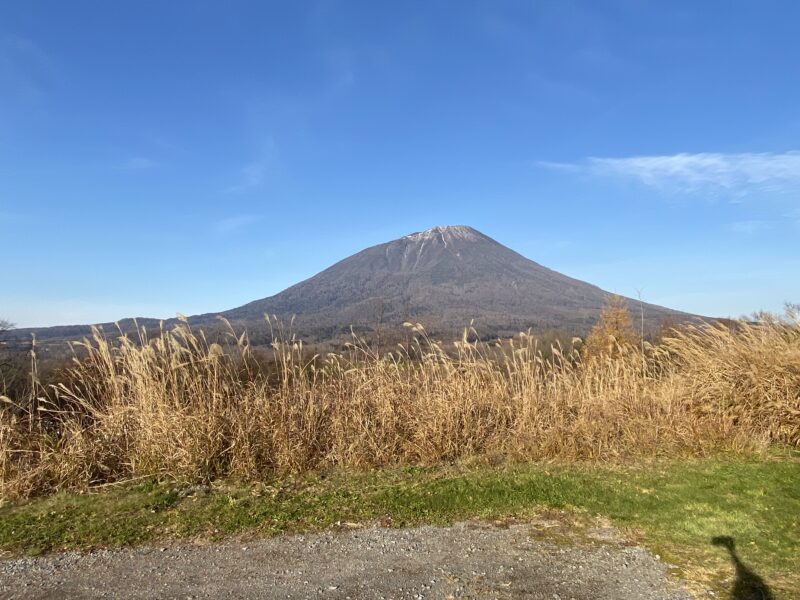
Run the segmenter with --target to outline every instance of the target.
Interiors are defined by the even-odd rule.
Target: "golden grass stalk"
[[[332,465],[360,468],[453,461],[467,458],[545,460],[615,460],[642,456],[699,455],[728,450],[757,450],[771,443],[800,445],[800,323],[775,320],[757,324],[741,322],[732,328],[702,323],[676,332],[655,347],[621,343],[585,362],[576,348],[554,347],[546,359],[534,335],[520,334],[505,344],[491,346],[464,338],[449,345],[433,341],[418,324],[412,327],[412,342],[382,356],[356,336],[344,352],[305,359],[301,342],[279,335],[272,349],[273,366],[267,369],[256,359],[246,336],[232,333],[227,344],[212,343],[184,323],[171,330],[160,329],[151,339],[142,328],[137,341],[123,335],[112,343],[99,331],[74,346],[75,357],[63,380],[51,388],[46,399],[23,406],[6,398],[0,413],[0,497],[11,498],[150,475],[187,480],[209,480],[225,476],[255,481],[279,473],[304,471]]]

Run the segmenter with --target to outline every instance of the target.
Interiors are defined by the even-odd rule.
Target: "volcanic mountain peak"
[[[367,248],[336,263],[323,271],[276,294],[221,313],[230,322],[252,329],[263,326],[264,314],[275,315],[286,322],[294,320],[296,332],[307,339],[326,340],[348,333],[351,325],[365,331],[401,328],[403,322],[414,320],[445,336],[456,334],[473,319],[483,335],[507,336],[529,328],[540,330],[557,328],[571,332],[585,333],[597,319],[609,294],[598,287],[551,270],[523,256],[471,227],[457,225],[435,227]],[[680,322],[690,316],[662,307],[635,302],[649,329],[654,329],[666,317]],[[79,337],[88,333],[88,326],[30,330],[40,337]],[[214,326],[219,312],[189,317],[192,326]]]
[[[448,241],[456,240],[475,241],[486,239],[484,235],[469,226],[457,225],[453,226],[436,226],[423,231],[410,234],[400,239],[416,242],[437,241],[441,240],[446,245]]]
[[[300,332],[321,339],[354,325],[366,329],[390,329],[410,320],[416,320],[447,336],[459,331],[474,318],[482,334],[504,336],[528,329],[564,329],[571,332],[585,332],[596,320],[609,294],[598,287],[551,270],[521,255],[471,227],[456,225],[434,227],[365,249],[272,297],[261,299],[223,314],[232,321],[252,321],[266,313],[285,318],[297,317],[295,324]],[[637,304],[652,329],[667,315],[677,320],[687,316],[658,306]]]
[[[447,264],[455,264],[469,262],[467,255],[475,256],[481,254],[490,255],[502,247],[487,236],[468,226],[458,225],[454,226],[438,226],[406,235],[400,238],[368,249],[358,256],[377,262],[372,262],[395,272],[415,273]]]

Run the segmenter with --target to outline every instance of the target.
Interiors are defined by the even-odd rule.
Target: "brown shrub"
[[[627,302],[624,298],[617,295],[611,295],[607,301],[601,312],[599,319],[588,335],[583,350],[583,355],[585,359],[590,361],[602,359],[604,357],[617,357],[631,351],[642,341],[634,330]]]

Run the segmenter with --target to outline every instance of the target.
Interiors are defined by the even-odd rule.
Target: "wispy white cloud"
[[[744,220],[733,222],[728,224],[727,227],[731,232],[743,235],[752,235],[772,228],[774,222],[763,220]]]
[[[236,215],[223,218],[214,223],[214,229],[221,234],[230,234],[240,230],[259,221],[261,217],[257,215]]]
[[[110,301],[103,302],[95,298],[47,298],[13,295],[0,298],[4,312],[3,317],[9,319],[19,327],[40,327],[71,324],[85,324],[111,322],[130,317],[170,318],[175,316],[177,310],[172,307],[147,303],[122,303]]]
[[[569,163],[541,160],[539,161],[535,161],[535,165],[538,167],[555,171],[570,172],[579,172],[587,169],[587,165],[576,163]]]
[[[10,34],[0,35],[0,98],[6,103],[13,100],[27,104],[40,102],[45,96],[44,86],[52,78],[53,70],[50,58],[36,43],[25,37]]]
[[[160,166],[158,162],[150,158],[138,156],[139,157],[132,157],[120,164],[119,168],[127,170],[136,170],[151,169]]]
[[[262,145],[262,149],[257,158],[243,165],[239,170],[240,175],[239,182],[223,190],[226,193],[240,193],[262,185],[267,178],[277,169],[277,158],[278,154],[277,145],[272,138],[268,138]]]
[[[792,226],[800,232],[800,208],[795,208],[792,210],[790,210],[781,216],[782,221]]]
[[[620,177],[634,180],[648,186],[670,191],[689,192],[723,192],[742,195],[755,191],[783,192],[800,190],[800,150],[781,153],[682,153],[671,155],[636,156],[621,158],[607,158],[591,157],[578,163],[563,163],[540,161],[536,164],[541,167],[556,170],[585,172],[597,176]]]
[[[341,49],[328,51],[325,58],[331,72],[332,82],[332,91],[340,91],[354,85],[356,81],[356,74],[354,54],[350,49],[339,48]]]

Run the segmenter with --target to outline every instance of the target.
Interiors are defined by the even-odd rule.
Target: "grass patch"
[[[119,546],[177,538],[212,538],[239,533],[262,535],[321,529],[343,522],[380,521],[397,527],[425,523],[446,524],[465,519],[530,518],[543,509],[561,509],[579,517],[605,516],[628,535],[682,568],[682,575],[705,584],[721,586],[734,573],[724,549],[710,545],[711,537],[724,535],[735,538],[740,558],[761,575],[781,598],[799,598],[800,580],[800,463],[798,455],[785,454],[778,457],[751,459],[734,458],[663,462],[638,467],[536,465],[416,468],[362,472],[335,471],[275,480],[270,485],[240,486],[230,483],[209,488],[150,482],[117,486],[86,494],[63,493],[0,507],[0,548],[11,554],[35,554],[56,550]]]
[[[431,338],[420,324],[408,328],[409,341],[385,354],[357,336],[339,352],[313,358],[273,319],[276,337],[267,355],[257,350],[231,326],[214,341],[185,324],[115,340],[96,329],[92,337],[74,345],[75,359],[46,386],[36,384],[25,398],[0,397],[0,498],[10,500],[148,477],[194,482],[231,479],[253,482],[288,473],[307,473],[332,468],[363,470],[486,459],[603,463],[647,457],[703,457],[728,452],[761,452],[774,445],[800,446],[800,314],[790,310],[785,318],[765,317],[762,321],[687,325],[652,345],[634,338],[626,310],[620,303],[608,307],[587,343],[545,348],[538,338],[526,332],[497,344],[471,340],[475,332],[466,331],[461,341],[441,342]],[[31,384],[37,381],[34,361]]]

